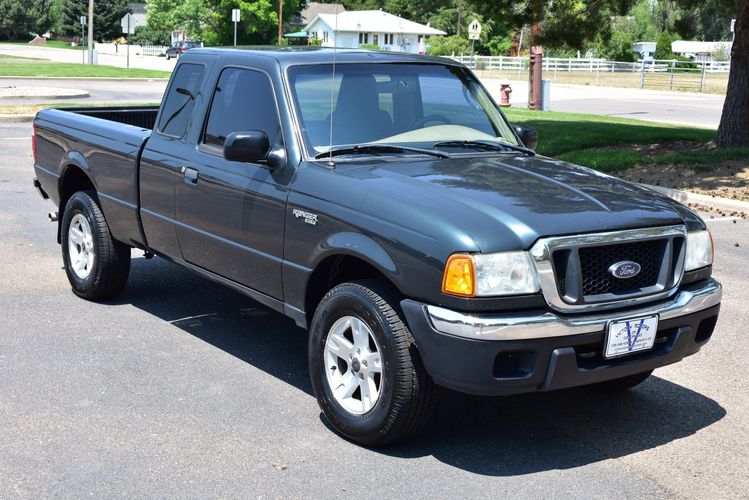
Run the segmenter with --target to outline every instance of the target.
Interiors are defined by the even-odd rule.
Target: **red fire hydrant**
[[[504,81],[499,84],[501,85],[500,92],[500,107],[511,107],[510,98],[510,94],[512,93],[512,89],[509,82]]]

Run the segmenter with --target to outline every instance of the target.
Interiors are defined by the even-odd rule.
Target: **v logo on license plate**
[[[626,322],[627,335],[628,339],[628,351],[632,351],[641,333],[642,329],[645,319],[641,319],[637,327],[637,331],[634,336],[634,338],[632,338],[631,326],[629,321]]]

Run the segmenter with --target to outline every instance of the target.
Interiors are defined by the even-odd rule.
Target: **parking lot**
[[[46,213],[55,208],[32,188],[31,124],[0,123],[0,385],[0,496],[5,497],[297,497],[364,498],[582,497],[587,498],[660,497],[739,498],[749,494],[749,456],[745,444],[749,438],[749,337],[746,333],[749,271],[749,221],[720,218],[708,222],[716,238],[715,274],[725,286],[722,314],[712,341],[701,352],[681,363],[661,369],[642,386],[621,396],[602,396],[583,389],[501,398],[476,398],[444,391],[427,434],[402,446],[380,449],[365,449],[334,435],[321,417],[307,376],[305,332],[283,317],[240,295],[159,259],[147,260],[135,252],[129,284],[117,300],[105,303],[86,302],[73,296],[63,270],[55,225],[48,222]]]

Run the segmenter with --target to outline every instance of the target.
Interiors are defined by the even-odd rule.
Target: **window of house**
[[[227,68],[222,71],[216,88],[214,92],[202,142],[207,145],[222,147],[227,136],[233,132],[256,130],[264,131],[268,136],[271,145],[275,143],[280,133],[280,128],[274,93],[268,76],[258,71],[236,68]]]
[[[368,44],[369,42],[369,33],[359,33],[359,44]]]
[[[157,130],[162,134],[174,137],[182,137],[186,130],[195,100],[192,96],[197,96],[205,70],[204,65],[186,63],[178,66],[169,90],[163,104]]]
[[[324,32],[323,33],[323,42],[326,43],[328,42],[329,33],[326,31]]]

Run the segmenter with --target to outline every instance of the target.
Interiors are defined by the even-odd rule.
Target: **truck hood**
[[[533,157],[513,153],[486,157],[463,157],[422,161],[380,162],[366,165],[341,167],[337,172],[367,185],[365,193],[355,189],[364,198],[358,198],[368,212],[415,228],[434,225],[436,221],[443,225],[465,233],[482,252],[489,252],[529,248],[539,237],[680,224],[685,224],[689,230],[704,227],[704,223],[693,212],[682,205],[651,190],[587,168],[537,155]]]

